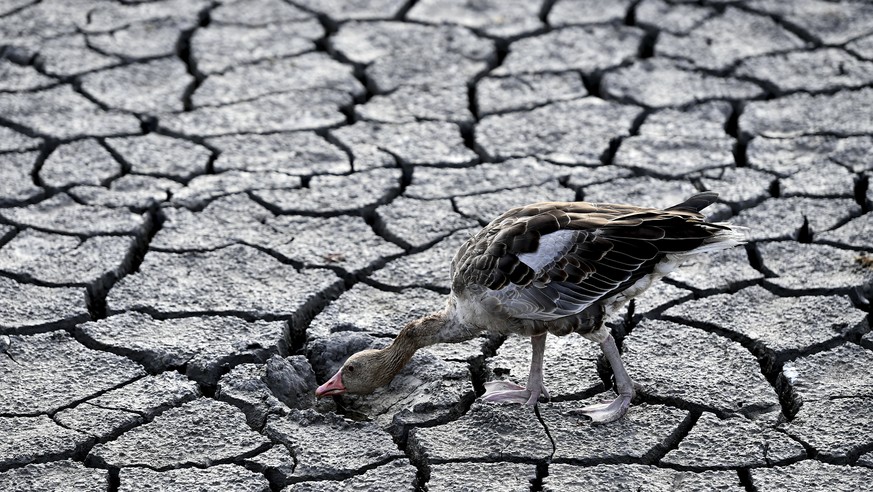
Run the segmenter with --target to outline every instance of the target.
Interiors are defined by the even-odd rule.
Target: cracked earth
[[[870,331],[873,261],[873,4],[852,1],[494,0],[156,0],[0,0],[0,436],[0,490],[284,490],[621,490],[856,491],[873,480],[873,338]],[[386,345],[407,320],[439,308],[449,288],[448,265],[456,248],[473,232],[508,207],[541,200],[589,200],[666,207],[701,189],[721,193],[709,217],[749,227],[750,244],[682,266],[610,324],[631,375],[643,387],[623,421],[596,427],[569,414],[574,408],[611,397],[611,376],[595,345],[576,336],[548,339],[545,374],[553,399],[534,408],[480,404],[483,383],[493,379],[525,380],[530,356],[526,339],[492,337],[422,349],[391,385],[370,396],[315,400],[313,392],[353,351]]]

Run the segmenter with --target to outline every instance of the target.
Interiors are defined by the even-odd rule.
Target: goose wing
[[[458,293],[470,288],[481,292],[482,301],[490,309],[499,309],[516,318],[550,320],[578,313],[599,299],[621,291],[652,271],[665,255],[690,251],[701,246],[723,226],[704,222],[698,210],[715,201],[715,193],[697,194],[671,209],[661,210],[619,205],[578,202],[545,202],[512,209],[496,219],[463,245],[453,261],[453,290]]]

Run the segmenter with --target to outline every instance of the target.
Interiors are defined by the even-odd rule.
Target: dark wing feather
[[[497,306],[512,316],[529,319],[554,319],[578,313],[596,301],[626,289],[640,278],[652,272],[655,266],[666,254],[686,252],[700,246],[718,230],[716,226],[703,222],[698,210],[714,201],[714,194],[700,194],[667,210],[648,209],[624,205],[551,202],[535,204],[510,210],[496,219],[468,241],[457,254],[453,263],[453,290],[458,294],[469,288],[481,290],[487,304]]]

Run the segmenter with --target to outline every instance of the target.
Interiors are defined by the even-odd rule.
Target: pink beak
[[[342,382],[341,371],[340,369],[332,378],[322,385],[317,388],[315,392],[316,396],[319,398],[326,396],[339,395],[344,393],[347,391]]]

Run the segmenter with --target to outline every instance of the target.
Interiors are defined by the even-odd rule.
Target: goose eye
[[[346,371],[350,373],[353,373],[354,371],[354,366],[350,365],[346,367]]]

